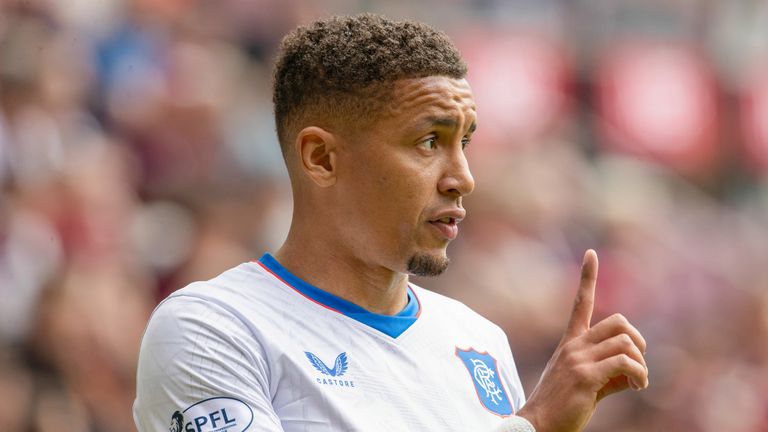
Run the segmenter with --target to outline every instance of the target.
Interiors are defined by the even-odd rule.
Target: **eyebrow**
[[[438,126],[455,128],[458,126],[458,122],[454,118],[448,117],[427,117],[424,122],[429,124]],[[477,125],[474,121],[469,128],[468,133],[472,133],[477,129]]]

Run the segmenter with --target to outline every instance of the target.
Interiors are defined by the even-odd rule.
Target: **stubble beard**
[[[409,274],[425,277],[434,277],[443,273],[447,268],[451,260],[446,256],[437,257],[425,254],[416,254],[409,259],[407,265],[407,270]]]

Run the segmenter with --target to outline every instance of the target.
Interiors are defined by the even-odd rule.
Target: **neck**
[[[325,233],[315,227],[305,231],[296,225],[292,225],[287,240],[274,255],[278,262],[297,277],[323,290],[355,304],[371,312],[388,315],[396,315],[407,305],[407,291],[408,275],[383,267],[368,263],[352,254],[350,250],[338,246],[333,239],[326,238]]]

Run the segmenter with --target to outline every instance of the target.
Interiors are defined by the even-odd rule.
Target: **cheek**
[[[423,179],[416,175],[403,173],[402,175],[382,175],[378,177],[375,187],[378,196],[382,198],[382,205],[397,211],[404,219],[414,216],[415,213],[419,214],[428,203],[430,198],[429,191]]]
[[[382,223],[387,225],[379,226],[379,235],[383,235],[382,241],[388,243],[391,249],[397,249],[401,255],[411,249],[413,242],[418,240],[422,234],[425,208],[428,208],[432,198],[430,194],[431,189],[427,189],[425,184],[419,181],[416,176],[383,179],[380,183],[382,187],[381,194],[387,198],[381,202],[387,208],[379,209],[386,216]]]
[[[377,237],[379,242],[400,241],[414,235],[414,231],[422,220],[424,209],[429,207],[437,187],[429,182],[431,175],[428,167],[414,166],[412,161],[389,154],[360,158],[354,172],[347,180],[343,200],[347,208],[348,224],[360,225],[366,237]]]
[[[418,182],[414,182],[412,177],[377,174],[371,175],[350,186],[355,189],[354,198],[348,201],[349,209],[351,214],[347,214],[347,227],[355,227],[357,239],[364,238],[367,245],[390,250],[399,249],[407,243],[414,236],[422,217],[423,210],[429,199],[420,188]]]
[[[396,206],[402,206],[407,207],[409,202],[418,200],[421,193],[418,182],[412,177],[406,176],[398,177],[382,176],[378,178],[376,185],[377,192],[381,196],[387,196],[395,202],[391,203]]]

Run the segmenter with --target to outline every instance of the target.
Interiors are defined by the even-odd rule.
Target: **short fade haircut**
[[[459,79],[466,77],[467,68],[458,50],[445,34],[421,23],[410,21],[396,22],[375,14],[363,14],[354,16],[330,18],[297,28],[286,36],[280,45],[273,76],[273,99],[277,132],[284,157],[290,142],[300,129],[314,122],[330,122],[330,126],[343,126],[348,122],[372,120],[390,99],[394,82],[402,79],[441,76]]]

